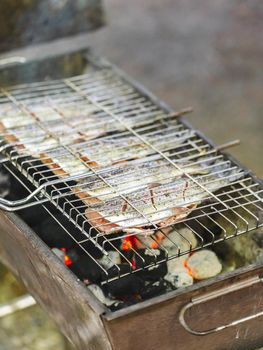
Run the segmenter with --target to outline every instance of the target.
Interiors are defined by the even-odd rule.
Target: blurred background
[[[83,47],[91,47],[96,53],[106,57],[133,77],[177,110],[191,105],[195,110],[188,118],[195,127],[201,130],[217,144],[236,139],[241,139],[241,145],[229,151],[242,163],[253,170],[259,177],[263,178],[263,87],[263,4],[261,0],[219,0],[215,1],[203,0],[135,0],[131,1],[113,0],[105,0],[103,3],[106,25],[97,31],[79,34],[73,40],[61,39],[55,46],[71,45]],[[37,305],[13,315],[0,319],[0,350],[64,349],[68,346],[53,324]],[[5,302],[25,292],[22,287],[7,270],[0,266],[0,303]],[[79,57],[76,53],[71,60],[63,60],[69,74],[85,70]],[[78,14],[69,11],[65,14],[64,23],[66,29],[69,24],[71,29],[65,35],[77,34],[73,32],[86,32],[85,27],[74,28],[71,17]],[[7,50],[8,44],[2,40],[10,34],[0,26],[2,45],[4,52],[0,58],[4,59],[11,54]],[[101,14],[98,10],[96,1],[89,1],[97,9],[89,21],[95,21]],[[18,55],[15,43],[12,48],[12,55]],[[67,0],[52,1],[64,6]],[[27,43],[22,40],[16,46],[23,46]],[[61,29],[57,28],[53,33],[60,35]],[[5,83],[9,75],[3,72]],[[19,1],[10,1],[15,6]],[[47,39],[56,39],[56,34],[51,37]],[[42,8],[41,16],[46,11]]]

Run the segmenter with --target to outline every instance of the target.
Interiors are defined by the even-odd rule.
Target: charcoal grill
[[[259,296],[262,290],[262,264],[255,264],[143,302],[118,311],[112,312],[99,302],[63,265],[13,212],[26,208],[52,203],[78,230],[78,234],[68,233],[71,237],[99,267],[103,274],[102,285],[166,262],[170,260],[246,233],[263,225],[258,214],[262,209],[262,182],[223,151],[224,147],[216,147],[198,131],[193,129],[181,115],[188,111],[175,112],[161,102],[107,61],[89,56],[90,70],[87,74],[62,80],[23,85],[2,89],[0,97],[1,114],[6,113],[21,116],[18,122],[30,125],[31,134],[25,135],[23,129],[14,131],[18,124],[2,127],[1,162],[5,168],[19,179],[30,191],[29,196],[12,201],[0,199],[2,257],[8,266],[19,275],[32,294],[48,311],[66,334],[79,349],[129,349],[133,348],[194,349],[199,345],[209,349],[248,349],[263,343],[261,331],[262,301]],[[202,193],[202,200],[197,207],[194,200],[185,200],[186,214],[172,222],[166,222],[160,226],[152,212],[143,212],[139,200],[130,199],[129,191],[135,185],[129,182],[136,170],[129,168],[127,173],[114,173],[112,164],[101,167],[98,163],[103,155],[103,160],[113,157],[111,149],[106,147],[109,133],[114,140],[115,149],[118,153],[115,166],[122,170],[128,164],[134,164],[135,153],[140,153],[160,162],[159,167],[165,165],[184,178],[182,192],[184,197],[190,183],[198,194]],[[165,229],[171,227],[176,228],[179,224],[191,229],[198,238],[198,245],[194,247],[187,240],[187,250],[175,245],[175,254],[171,255],[166,251],[165,258],[161,261],[156,254],[154,264],[147,265],[140,253],[135,248],[130,247],[142,262],[138,269],[115,244],[116,238],[125,240],[135,236],[144,247],[151,248],[153,244],[163,245],[156,237],[157,231],[168,237]],[[92,219],[87,214],[97,206],[89,201],[88,187],[104,190],[96,195],[102,202],[121,201],[125,211],[127,206],[132,208],[133,218],[141,225],[128,225],[126,219],[113,219],[113,225]],[[108,255],[106,247],[118,251],[130,268],[123,274],[116,264],[116,274],[111,277],[87,247],[89,241],[103,254]],[[211,187],[211,181],[206,181],[207,173],[194,176],[188,172],[185,165],[186,161],[193,166],[203,164],[204,170],[212,170],[216,177],[212,182],[230,181],[227,186]],[[44,139],[52,145],[53,158],[46,154],[41,143],[37,152],[40,156],[34,156],[32,147]],[[150,188],[149,192],[153,207],[152,211],[166,218],[155,206],[154,188]],[[220,228],[223,234],[219,235],[212,228]],[[129,148],[122,143],[125,138],[129,140]],[[88,139],[89,133],[100,138]],[[163,179],[172,179],[169,172]],[[199,232],[206,230],[205,239]],[[67,172],[65,158],[71,170]],[[142,233],[141,226],[148,227]]]

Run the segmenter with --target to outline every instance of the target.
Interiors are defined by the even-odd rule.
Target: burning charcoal
[[[183,271],[187,270],[187,267],[185,265],[186,259],[190,256],[188,255],[189,254],[185,255],[171,259],[172,260],[167,261],[168,273],[172,273],[171,274],[177,271]]]
[[[189,286],[193,284],[193,277],[189,274],[187,270],[178,270],[180,271],[176,271],[173,273],[169,273],[165,276],[165,280],[171,283],[171,285],[177,289],[178,288]]]
[[[191,285],[193,284],[193,278],[190,274],[190,272],[185,265],[186,260],[188,256],[187,254],[187,256],[183,256],[170,260],[167,262],[168,272],[166,276],[164,277],[166,281],[169,281],[174,288],[179,288]]]
[[[68,257],[72,260],[72,264],[68,265],[72,272],[73,272],[83,281],[87,280],[91,282],[96,283],[100,282],[102,278],[102,274],[103,270],[100,267],[89,255],[85,254],[79,254],[75,252],[77,251],[72,250],[67,253]]]
[[[116,251],[108,251],[108,256],[105,255],[100,259],[97,261],[106,269],[108,269],[115,265],[119,264],[121,263],[121,259],[120,254]]]
[[[111,311],[115,311],[129,306],[134,304],[139,301],[138,300],[134,298],[130,298],[124,301],[121,300],[111,299],[105,296],[104,292],[103,291],[98,285],[94,284],[91,284],[86,287],[95,295],[95,296],[99,301],[111,309]]]
[[[222,268],[222,266],[217,256],[213,251],[207,250],[202,250],[197,252],[192,255],[186,260],[186,264],[190,271],[194,279],[201,280],[209,278],[215,276],[221,272]]]
[[[104,294],[102,290],[98,285],[94,284],[91,284],[86,287],[96,296],[96,297],[100,302],[107,306],[113,306],[111,305],[116,304],[120,303],[120,301],[107,298]]]
[[[140,277],[148,281],[157,280],[160,278],[165,276],[167,272],[167,266],[165,262],[164,262],[158,264],[159,261],[161,261],[165,260],[165,252],[161,250],[157,249],[139,249],[138,252],[139,255],[135,254],[134,259],[135,257],[135,264],[136,268],[143,268],[143,270],[139,272]],[[156,262],[157,264],[144,269],[147,265],[155,264]]]
[[[112,267],[107,271],[109,275],[108,276],[109,279],[116,277],[123,274],[128,273],[128,275],[112,281],[107,284],[107,290],[110,295],[117,298],[126,297],[135,294],[139,293],[142,288],[144,284],[143,280],[138,277],[137,274],[131,274],[131,267],[127,264],[120,264],[119,263],[118,268],[115,266]]]
[[[82,254],[81,249],[78,250],[76,249],[67,250],[66,248],[52,248],[51,250],[61,259],[80,280],[84,281],[86,280],[90,282],[100,282],[102,275],[102,270],[97,263],[86,254]]]
[[[78,258],[78,257],[76,254],[75,257],[69,256],[70,252],[67,251],[66,248],[59,248],[61,249],[55,248],[51,248],[52,252],[61,260],[62,260],[65,265],[69,266],[76,262]]]
[[[164,239],[160,242],[162,246],[170,252],[170,254],[177,254],[179,248],[181,252],[189,251],[191,246],[192,249],[196,247],[197,245],[197,240],[194,234],[189,228],[185,227],[182,227],[178,226],[180,227],[175,227],[174,229],[170,227],[163,229],[163,231],[166,235]]]
[[[144,287],[140,292],[140,295],[143,300],[145,300],[159,295],[163,293],[167,290],[167,282],[161,279],[161,280],[153,282],[147,283]]]

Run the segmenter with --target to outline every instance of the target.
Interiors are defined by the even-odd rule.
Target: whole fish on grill
[[[162,152],[168,152],[181,146],[195,135],[194,131],[188,130],[184,130],[176,132],[173,132],[173,128],[171,129],[168,127],[153,133],[143,135],[143,141],[136,136],[130,134],[122,136],[121,134],[116,137],[115,135],[95,140],[82,144],[76,144],[72,147],[82,155],[83,159],[102,167],[134,159],[142,158],[155,153],[154,147],[155,148]]]
[[[26,149],[33,148],[39,152],[36,156],[34,153],[35,158],[39,158],[53,170],[57,174],[66,176],[81,175],[86,173],[90,176],[91,168],[98,167],[106,167],[115,164],[127,162],[129,160],[141,158],[151,155],[156,151],[142,141],[137,139],[133,136],[119,138],[117,141],[113,138],[108,138],[105,140],[95,140],[87,144],[76,140],[74,144],[63,143],[67,148],[58,145],[53,138],[43,138],[30,137],[22,143]],[[188,132],[177,137],[170,137],[166,139],[162,138],[164,131],[158,133],[158,139],[146,136],[146,140],[161,151],[168,151],[179,146],[183,145],[186,140],[193,134]],[[54,148],[49,150],[49,147]]]
[[[8,141],[13,141],[9,139],[10,134],[23,144],[25,143],[26,149],[35,157],[39,156],[39,152],[38,147],[41,147],[41,151],[54,149],[62,144],[75,144],[81,138],[83,142],[100,137],[108,133],[126,131],[126,126],[138,128],[147,125],[152,125],[156,122],[161,121],[166,115],[159,110],[153,111],[146,116],[142,113],[138,113],[138,115],[119,117],[126,124],[123,125],[109,114],[86,102],[81,109],[82,103],[78,108],[78,104],[67,106],[64,101],[59,109],[54,107],[52,100],[47,98],[34,101],[34,104],[24,101],[19,106],[7,104],[0,105],[0,129],[3,135],[8,128],[8,133],[3,137]],[[112,147],[116,147],[117,143],[113,143],[113,139],[107,143],[111,143]],[[34,137],[34,142],[30,143],[29,139]],[[126,141],[129,145],[129,136]]]
[[[95,197],[102,201],[110,199],[119,196],[120,194],[125,195],[142,189],[157,186],[173,181],[177,178],[187,174],[195,175],[202,174],[206,174],[210,171],[201,165],[195,165],[181,164],[181,168],[177,168],[166,160],[157,155],[156,155],[131,162],[123,163],[110,168],[101,168],[97,174],[88,176],[77,180],[78,184],[80,184],[82,191],[87,193],[94,198]]]
[[[78,114],[77,110],[73,117],[71,111],[68,115],[66,109],[62,112],[51,108],[52,102],[41,107],[36,102],[32,106],[20,108],[8,105],[2,105],[0,111],[0,128],[3,137],[8,143],[7,148],[11,144],[20,156],[29,156],[38,158],[50,167],[57,174],[61,176],[71,176],[87,172],[94,166],[106,166],[130,160],[145,157],[155,153],[155,148],[163,152],[168,152],[182,145],[194,135],[194,131],[177,129],[177,122],[172,122],[168,125],[160,123],[154,124],[156,117],[148,121],[147,132],[142,139],[126,131],[120,132],[121,124],[117,126],[116,121],[109,128],[109,116],[92,115]],[[136,130],[142,125],[147,125],[147,120],[139,122],[135,116],[127,121],[127,126],[136,126]],[[94,139],[92,139],[113,130],[118,134],[109,135]],[[75,128],[81,121],[85,120],[85,124],[80,128]],[[104,121],[106,126],[105,130],[101,127]],[[87,135],[86,131],[91,134]]]
[[[186,217],[205,199],[212,199],[214,192],[230,184],[243,176],[243,172],[232,170],[227,170],[219,175],[211,173],[204,175],[194,177],[198,184],[194,180],[190,179],[185,176],[174,179],[172,182],[150,186],[146,189],[144,188],[132,193],[112,198],[103,202],[90,204],[85,213],[92,225],[100,231],[107,233],[123,230],[140,229],[143,234],[143,229],[151,227],[161,227],[169,225],[179,221]]]

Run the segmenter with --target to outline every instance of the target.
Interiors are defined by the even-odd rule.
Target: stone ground
[[[189,117],[190,121],[218,143],[240,138],[242,143],[239,147],[230,151],[243,163],[254,170],[259,176],[263,177],[263,159],[261,154],[263,143],[262,133],[263,129],[262,103],[263,99],[263,6],[261,0],[252,0],[248,2],[237,0],[230,1],[224,0],[213,1],[205,0],[135,0],[131,1],[113,0],[104,0],[108,17],[108,26],[98,32],[81,37],[99,53],[106,56],[175,108],[182,108],[189,105],[194,107],[195,113]],[[64,348],[63,341],[55,327],[39,307],[34,307],[0,321],[0,350],[60,350]],[[21,288],[10,275],[1,270],[0,301],[5,301],[23,292]]]

